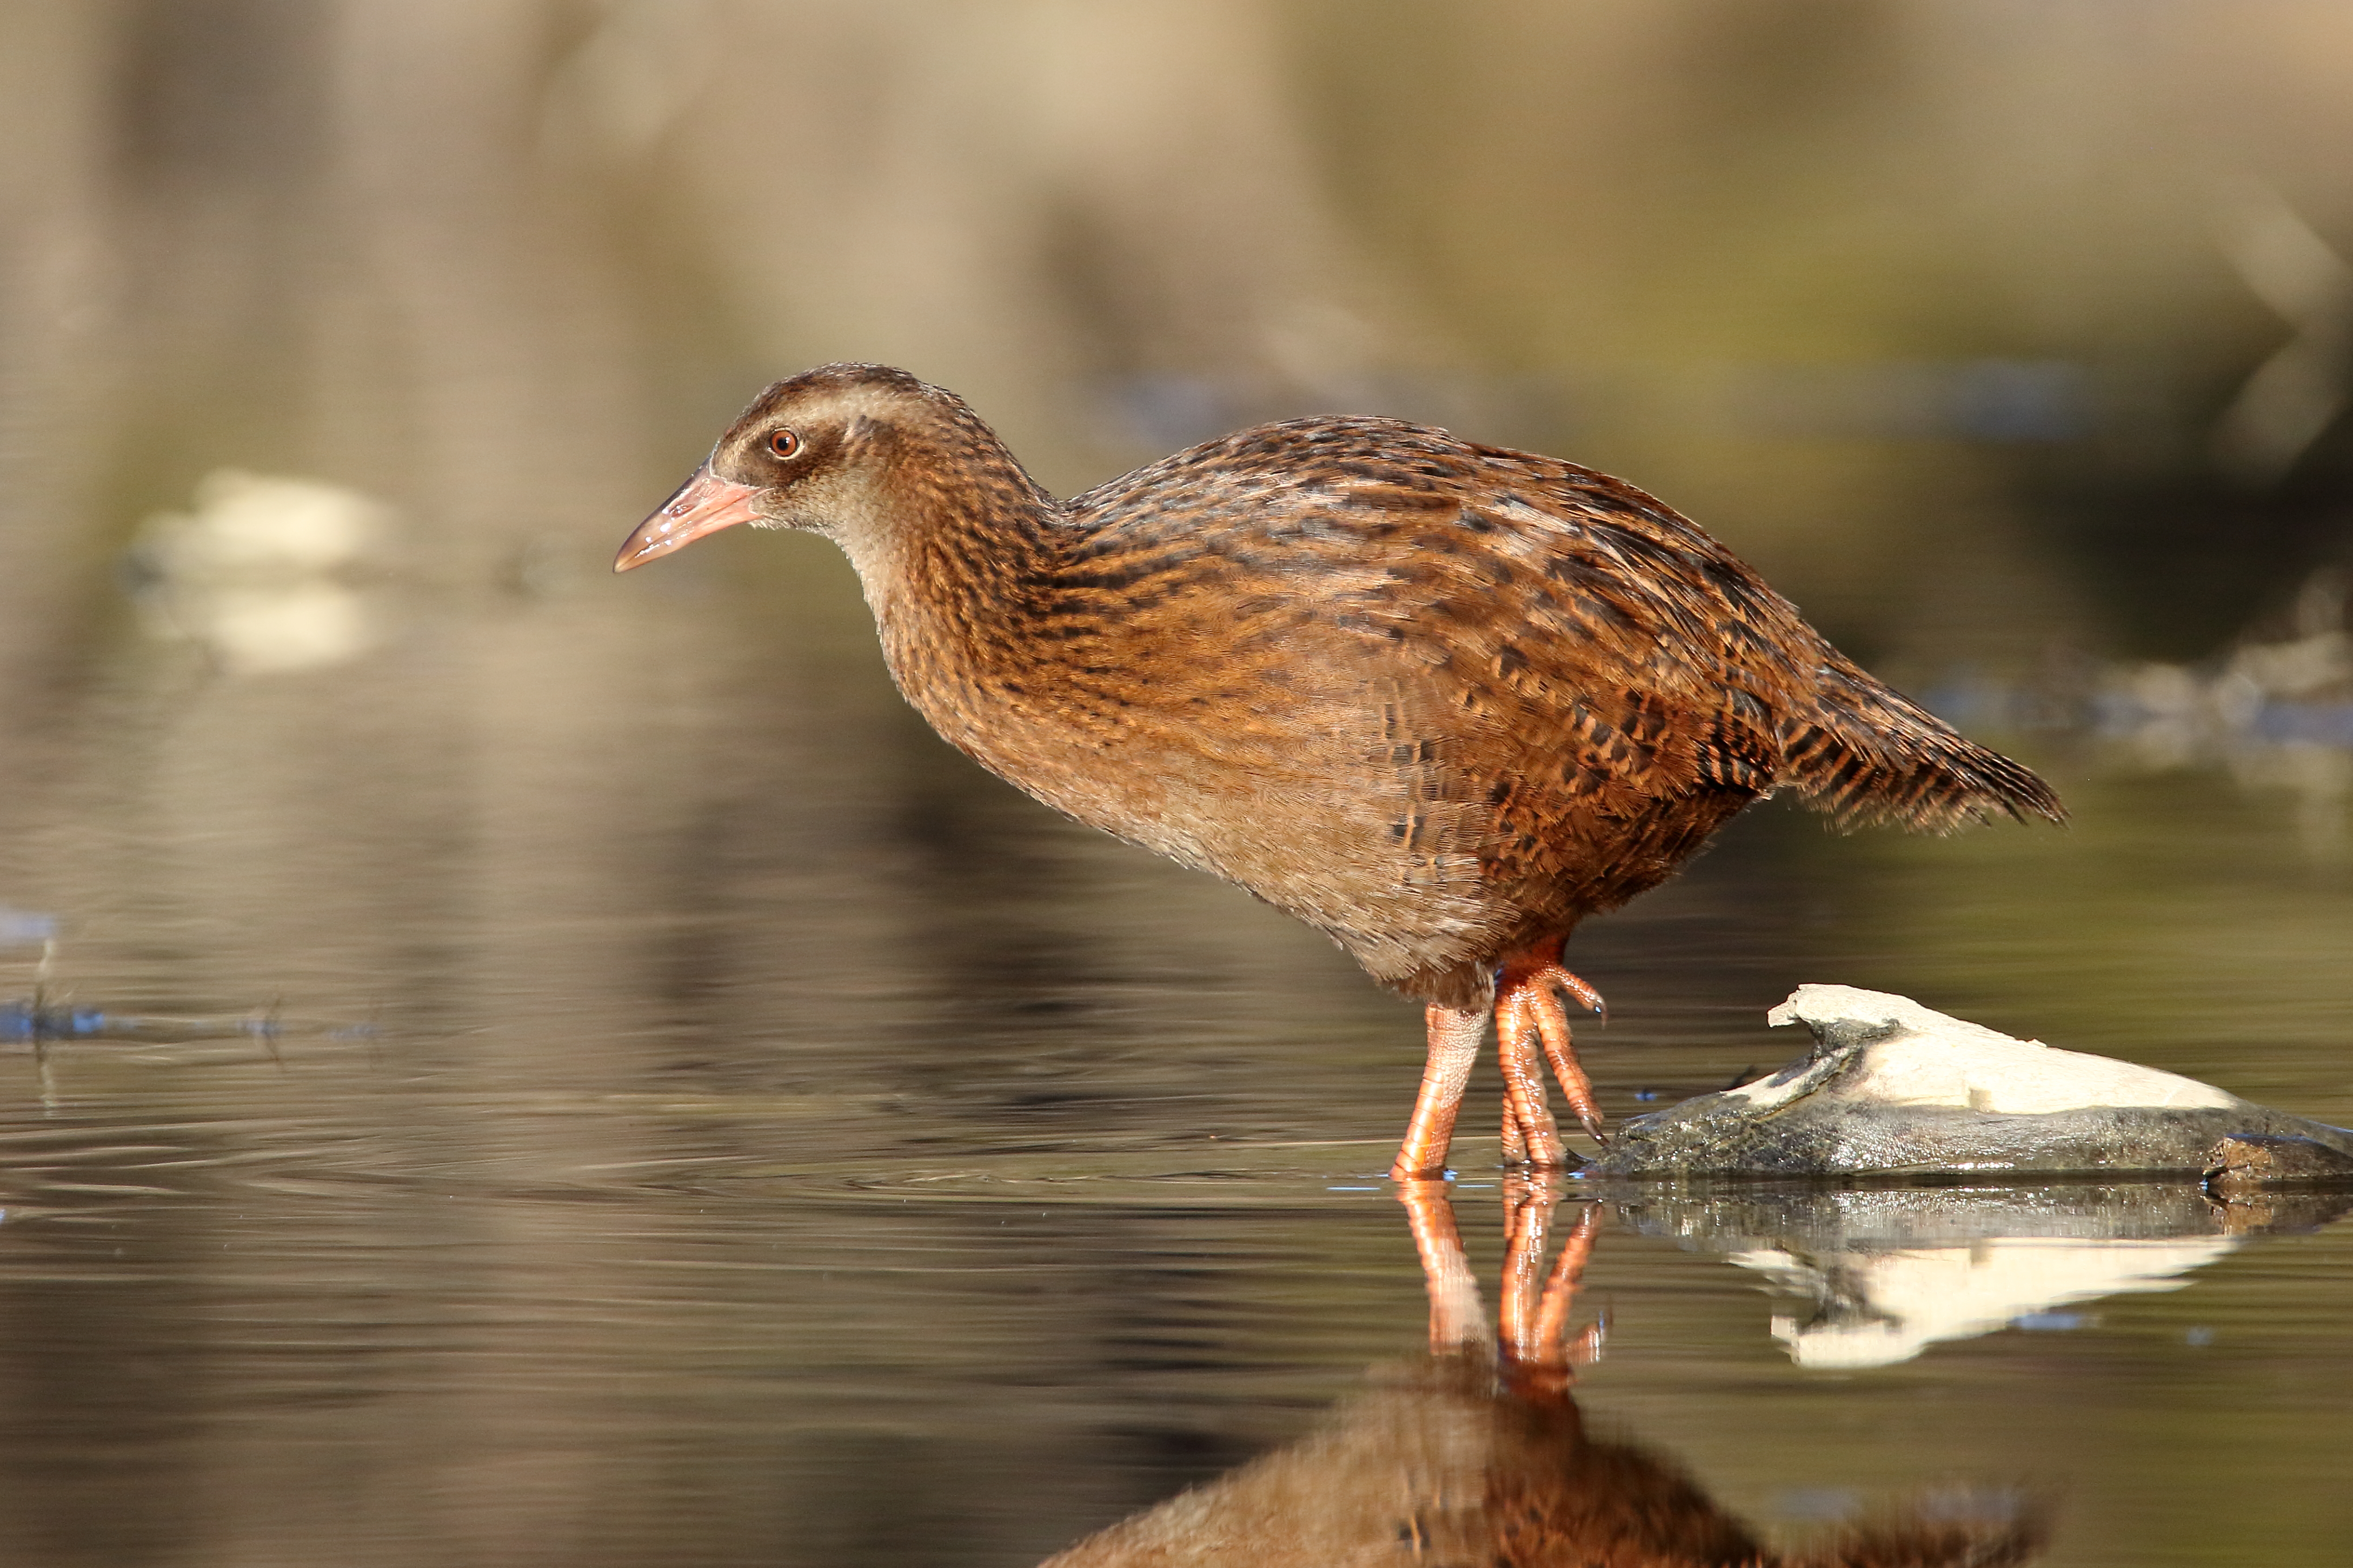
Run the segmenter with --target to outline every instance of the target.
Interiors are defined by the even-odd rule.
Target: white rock
[[[1762,1110],[1810,1092],[1887,1105],[1943,1106],[2000,1113],[2040,1113],[2096,1107],[2232,1108],[2247,1103],[2211,1085],[2145,1067],[2012,1038],[1995,1030],[1943,1015],[1907,997],[1842,985],[1805,984],[1767,1015],[1771,1025],[1852,1026],[1896,1031],[1853,1052],[1823,1051],[1820,1068],[1839,1074],[1836,1084],[1824,1084],[1818,1071],[1779,1075],[1730,1091]]]

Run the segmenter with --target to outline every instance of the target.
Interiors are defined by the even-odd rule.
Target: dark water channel
[[[2226,1210],[2181,1191],[2085,1189],[1794,1200],[1533,1194],[1498,1178],[1492,1135],[1461,1144],[1451,1196],[1401,1202],[1381,1176],[1419,1072],[1418,1022],[1315,938],[1233,892],[1068,826],[970,769],[890,700],[840,566],[813,541],[735,539],[616,584],[581,550],[494,592],[411,595],[371,645],[269,671],[120,633],[66,669],[20,752],[0,847],[0,998],[14,999],[0,1089],[0,1562],[31,1563],[1032,1563],[1205,1482],[1210,1489],[1076,1560],[1257,1563],[1499,1561],[1495,1521],[1641,1502],[1702,1563],[1736,1539],[1799,1553],[1858,1518],[1956,1542],[2048,1526],[2052,1564],[2343,1562],[2353,1512],[2353,1226],[2317,1199]],[[1612,1118],[1794,1055],[1761,1015],[1804,980],[1893,989],[2013,1033],[2182,1071],[2297,1113],[2350,1122],[2345,753],[2307,746],[2288,768],[2147,765],[2118,749],[2049,735],[2019,742],[2068,793],[2077,825],[1930,841],[1829,836],[1802,816],[1760,811],[1679,882],[1577,939],[1614,1018],[1583,1045]],[[1565,1243],[1582,1278],[1540,1300]]]

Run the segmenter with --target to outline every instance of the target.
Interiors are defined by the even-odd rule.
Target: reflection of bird
[[[1388,1386],[1350,1403],[1308,1438],[1103,1531],[1050,1560],[1042,1568],[1328,1568],[1328,1564],[1455,1564],[1520,1568],[1990,1568],[2030,1561],[2046,1534],[2045,1508],[2033,1499],[1947,1497],[1941,1508],[1894,1509],[1784,1553],[1773,1550],[1667,1454],[1591,1431],[1570,1392],[1574,1363],[1595,1354],[1597,1332],[1564,1340],[1577,1287],[1599,1230],[1598,1210],[1583,1205],[1547,1278],[1546,1232],[1558,1195],[1539,1179],[1511,1178],[1499,1343],[1489,1344],[1485,1319],[1441,1184],[1412,1181],[1401,1186],[1430,1292],[1431,1358]]]
[[[1262,426],[1196,447],[1064,502],[1045,494],[963,402],[896,369],[845,363],[774,385],[724,434],[706,465],[624,545],[624,570],[733,523],[809,528],[836,539],[858,568],[900,689],[945,738],[1026,792],[1086,823],[1233,881],[1331,935],[1378,981],[1427,1003],[1430,1060],[1397,1174],[1438,1172],[1487,1012],[1494,1011],[1506,1085],[1505,1157],[1544,1166],[1563,1159],[1541,1082],[1546,1058],[1588,1130],[1599,1116],[1572,1050],[1564,995],[1598,1011],[1600,998],[1559,963],[1575,923],[1661,882],[1747,803],[1785,785],[1839,816],[1937,830],[1996,812],[2060,817],[2056,797],[2027,769],[1969,742],[1847,660],[1722,545],[1643,492],[1589,469],[1383,418],[1321,418]]]

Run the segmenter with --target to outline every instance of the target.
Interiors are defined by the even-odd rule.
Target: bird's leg
[[[1499,989],[1495,1008],[1498,1059],[1504,1083],[1504,1156],[1507,1163],[1521,1163],[1535,1169],[1558,1169],[1565,1162],[1557,1129],[1547,1106],[1538,1027],[1529,1014],[1525,996]]]
[[[1499,1066],[1504,1066],[1505,1090],[1501,1102],[1501,1163],[1507,1170],[1528,1164],[1528,1134],[1523,1122],[1520,1100],[1510,1089],[1510,1068],[1505,1065],[1503,1043],[1507,1037],[1499,1014],[1497,1037]]]
[[[1606,1018],[1606,1005],[1596,990],[1559,963],[1557,943],[1545,942],[1506,957],[1498,984],[1496,1007],[1500,1055],[1509,1063],[1514,1055],[1532,1061],[1539,1051],[1549,1061],[1570,1108],[1587,1132],[1601,1142],[1602,1121],[1589,1081],[1576,1056],[1563,994],[1572,997],[1587,1009]]]
[[[1406,1137],[1389,1173],[1398,1181],[1442,1177],[1457,1114],[1486,1021],[1484,1009],[1453,1009],[1432,1005],[1426,1007],[1428,1050],[1426,1068]]]

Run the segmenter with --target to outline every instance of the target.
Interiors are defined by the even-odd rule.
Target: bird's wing
[[[1248,593],[1206,592],[1219,623],[1196,629],[1240,661],[1277,667],[1287,654],[1388,672],[1398,683],[1405,745],[1475,751],[1487,789],[1528,787],[1578,809],[1625,818],[1701,791],[1794,789],[1846,820],[1884,819],[1935,830],[1997,811],[2058,816],[2057,800],[2031,772],[1970,742],[1845,658],[1744,563],[1695,525],[1635,487],[1561,459],[1463,442],[1442,431],[1383,419],[1324,419],[1258,427],[1166,458],[1077,502],[1098,520],[1091,548],[1131,573],[1164,561],[1153,595],[1187,601],[1187,587],[1249,584]]]

